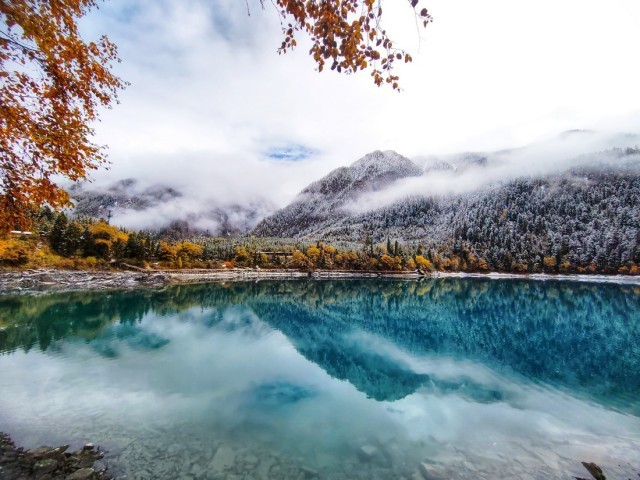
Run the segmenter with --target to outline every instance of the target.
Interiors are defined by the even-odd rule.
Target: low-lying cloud
[[[344,77],[326,69],[319,75],[309,54],[308,41],[298,37],[299,48],[282,56],[276,53],[282,39],[280,19],[269,4],[231,0],[120,0],[105,3],[83,20],[82,30],[89,39],[105,33],[118,45],[121,61],[115,71],[131,84],[120,96],[121,104],[101,114],[102,122],[96,125],[97,143],[108,145],[111,170],[95,172],[93,188],[101,188],[124,178],[136,178],[141,184],[170,186],[182,194],[181,198],[146,211],[115,213],[114,220],[130,227],[158,225],[187,217],[213,230],[216,224],[208,212],[220,206],[259,206],[263,212],[286,205],[310,182],[372,151],[392,149],[413,159],[439,152],[488,151],[529,143],[540,137],[571,128],[610,128],[614,118],[623,118],[614,128],[640,132],[636,99],[638,71],[631,59],[640,38],[626,11],[617,4],[608,5],[608,15],[603,17],[599,6],[571,0],[559,5],[551,0],[515,6],[481,4],[468,0],[428,4],[436,20],[421,34],[417,33],[408,3],[385,1],[384,27],[393,34],[397,46],[408,49],[415,61],[398,67],[403,93],[375,87],[366,72]],[[483,174],[469,169],[465,174],[432,173],[429,182],[405,181],[406,193],[382,192],[368,200],[373,204],[405,194],[467,190],[484,183]],[[493,167],[485,171],[499,177],[571,155],[561,152],[539,155],[532,151],[506,163],[520,167]],[[597,22],[600,35],[593,36],[593,22]],[[538,35],[542,24],[545,30],[544,39]],[[504,23],[505,7],[511,22]]]
[[[524,177],[540,176],[560,173],[573,167],[599,165],[615,165],[620,163],[620,158],[615,149],[637,148],[640,143],[640,135],[630,134],[616,134],[588,131],[569,131],[550,139],[520,148],[483,154],[479,153],[424,157],[413,160],[425,169],[425,175],[418,177],[410,177],[398,181],[382,191],[369,192],[360,196],[345,208],[351,211],[358,213],[374,210],[397,202],[411,196],[422,196],[433,197],[466,193],[476,191],[489,185]],[[625,158],[625,162],[640,165],[640,154]]]

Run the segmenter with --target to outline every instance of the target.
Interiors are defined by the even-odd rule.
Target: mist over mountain
[[[320,240],[349,243],[397,241],[446,251],[458,255],[463,251],[485,260],[491,268],[510,270],[540,265],[544,258],[559,265],[566,261],[581,268],[616,269],[640,262],[640,154],[638,136],[617,134],[606,136],[590,131],[571,131],[539,144],[494,152],[471,152],[423,157],[411,160],[393,151],[375,151],[364,156],[349,166],[338,168],[303,188],[294,200],[279,210],[268,199],[267,190],[277,191],[278,185],[265,181],[265,191],[254,191],[255,195],[211,197],[201,186],[207,184],[202,178],[192,187],[176,187],[130,178],[100,187],[90,184],[77,185],[71,192],[76,202],[75,214],[99,218],[111,217],[111,223],[132,228],[155,230],[170,238],[188,238],[196,235],[276,237],[314,242]],[[245,187],[239,177],[237,188]]]
[[[400,179],[420,176],[424,171],[410,160],[392,151],[381,152],[375,151],[358,160],[348,167],[341,167],[332,171],[328,175],[304,188],[295,200],[290,204],[264,220],[254,229],[253,234],[260,236],[294,237],[321,230],[341,219],[346,218],[349,214],[343,207],[349,202],[353,202],[363,194],[379,192]]]
[[[199,234],[215,236],[238,236],[253,228],[264,216],[276,209],[268,202],[256,202],[243,205],[230,202],[217,204],[209,202],[203,205],[190,195],[165,185],[146,185],[138,179],[129,178],[117,181],[107,186],[97,187],[88,183],[78,184],[71,188],[70,192],[75,204],[72,215],[108,219],[114,224],[130,228],[159,231],[166,237],[181,238]]]
[[[503,167],[497,160],[498,156],[472,154],[450,158],[431,158],[420,167],[394,152],[374,152],[347,168],[338,169],[303,190],[294,202],[258,224],[252,233],[261,236],[280,236],[314,241],[383,242],[387,239],[445,249],[452,253],[469,252],[488,261],[491,268],[513,270],[514,266],[540,265],[546,256],[558,264],[567,261],[579,267],[616,268],[640,261],[640,151],[636,148],[617,148],[581,156],[564,163],[564,170],[540,175],[526,175],[489,183],[492,169]],[[362,176],[358,188],[346,180],[364,164],[385,165],[384,182],[377,181],[375,176]],[[393,173],[393,165],[401,158],[398,171]],[[479,181],[480,187],[474,188],[476,184],[468,179]],[[445,181],[450,187],[442,191]]]
[[[142,189],[139,188],[139,182],[135,179],[129,178],[114,182],[113,184],[106,188],[92,189],[92,184],[76,184],[69,190],[75,204],[74,213],[80,216],[87,216],[96,218],[119,214],[123,211],[130,210],[141,211],[154,206],[162,202],[168,202],[183,197],[181,193],[170,187],[156,185]]]

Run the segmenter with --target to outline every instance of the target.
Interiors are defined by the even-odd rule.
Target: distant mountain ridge
[[[274,209],[267,201],[259,205],[253,204],[246,206],[234,203],[222,204],[199,205],[193,210],[194,203],[181,192],[171,187],[164,185],[144,186],[138,179],[128,178],[113,183],[105,187],[96,187],[90,184],[77,184],[69,190],[75,205],[72,215],[90,217],[96,219],[106,219],[113,218],[113,223],[125,226],[129,223],[134,223],[133,227],[140,228],[137,224],[142,217],[143,225],[152,225],[143,227],[159,232],[164,237],[176,239],[187,238],[197,234],[226,237],[240,236],[255,226],[267,213],[271,213]]]
[[[128,209],[143,210],[159,203],[169,201],[181,197],[181,193],[170,187],[161,186],[157,185],[145,188],[137,192],[139,185],[137,179],[127,178],[116,182],[105,188],[94,189],[85,184],[75,184],[70,190],[70,194],[75,202],[74,213],[76,215],[97,218],[106,217],[110,210],[113,215],[114,210],[124,210]]]

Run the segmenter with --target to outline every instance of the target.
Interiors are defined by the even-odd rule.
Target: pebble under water
[[[596,462],[610,478],[640,478],[640,287],[631,285],[468,278],[412,280],[303,280],[217,283],[131,291],[96,291],[0,296],[0,429],[26,448],[71,443],[74,449],[91,440],[109,452],[104,460],[116,478],[265,480],[270,479],[536,479],[589,477],[580,461]]]

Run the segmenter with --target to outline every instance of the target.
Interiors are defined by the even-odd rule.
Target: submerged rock
[[[58,466],[58,460],[51,458],[40,460],[35,463],[33,467],[34,473],[43,474],[51,472],[55,470]]]
[[[582,462],[582,464],[592,476],[595,480],[606,480],[606,476],[604,474],[602,470],[598,465],[594,463]]]
[[[275,459],[271,458],[272,457],[267,457],[260,462],[258,467],[256,471],[256,475],[259,480],[268,480],[271,469],[276,463]]]
[[[59,457],[68,449],[69,445],[65,445],[56,448],[46,447],[41,447],[37,448],[31,452],[34,458],[43,458],[47,459]]]
[[[235,452],[229,447],[225,445],[221,445],[218,449],[215,454],[210,464],[209,463],[209,468],[214,472],[222,472],[230,468],[234,465],[235,461]]]
[[[378,447],[371,445],[362,445],[358,450],[358,457],[361,461],[365,461],[365,462],[374,460],[376,456],[380,454]]]
[[[424,480],[448,480],[448,477],[445,472],[441,470],[434,465],[426,463],[421,463],[419,466],[419,470],[421,475]]]
[[[306,478],[312,478],[317,477],[319,476],[319,472],[314,469],[304,466],[300,468]]]
[[[76,471],[67,477],[67,480],[88,480],[94,478],[95,469],[91,468],[83,468]]]

